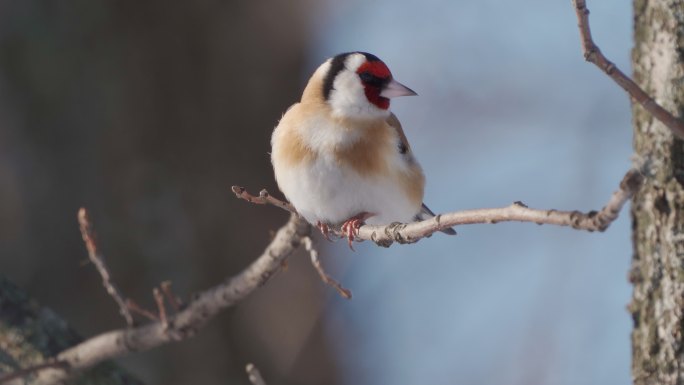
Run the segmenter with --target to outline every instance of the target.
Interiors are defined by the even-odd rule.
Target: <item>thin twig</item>
[[[25,369],[18,377],[34,373],[38,376],[33,384],[45,385],[65,382],[71,376],[81,370],[89,368],[103,361],[127,355],[134,352],[145,351],[164,344],[185,339],[194,335],[221,310],[232,306],[263,285],[282,268],[282,262],[300,246],[302,239],[310,234],[311,226],[297,215],[291,215],[290,219],[276,234],[272,241],[255,261],[241,273],[216,286],[196,295],[181,312],[167,318],[167,328],[159,321],[137,327],[109,331],[91,338],[58,354],[54,360],[60,362],[60,366],[54,367],[35,366]]]
[[[168,321],[166,309],[164,302],[164,298],[163,295],[159,289],[155,287],[153,290],[153,295],[158,311],[159,315],[159,319],[161,323],[163,328],[168,328]]]
[[[617,217],[624,204],[629,200],[641,185],[643,178],[639,170],[631,169],[624,177],[619,188],[611,197],[606,205],[599,212],[593,211],[585,213],[574,211],[543,210],[529,208],[520,202],[516,202],[507,207],[469,210],[438,215],[431,219],[407,224],[395,223],[384,226],[363,225],[360,229],[357,237],[374,241],[378,245],[387,247],[394,242],[403,243],[413,243],[440,230],[458,225],[473,224],[490,224],[513,221],[562,226],[568,226],[578,230],[595,231],[604,231]]]
[[[352,299],[352,294],[350,290],[345,288],[336,280],[326,273],[320,261],[318,251],[314,248],[312,238],[308,236],[302,239],[302,243],[306,250],[310,254],[311,262],[314,267],[318,273],[323,282],[334,288],[343,298],[348,299]]]
[[[133,312],[138,314],[150,320],[155,321],[160,321],[159,316],[139,305],[134,301],[131,299],[127,299],[126,304],[129,309]]]
[[[260,372],[254,364],[250,363],[249,362],[246,366],[246,372],[248,376],[249,380],[252,385],[266,385],[266,383],[263,378]]]
[[[296,209],[288,202],[280,200],[270,195],[266,189],[262,189],[259,194],[259,196],[255,196],[248,193],[244,187],[238,186],[232,186],[232,190],[236,195],[237,197],[245,200],[251,203],[260,204],[268,204],[276,206],[288,211],[293,214],[297,214]]]
[[[89,259],[94,265],[101,276],[103,285],[108,293],[115,301],[118,305],[120,314],[123,316],[128,326],[133,326],[133,319],[128,307],[127,307],[122,295],[111,279],[111,276],[103,256],[99,251],[92,226],[85,208],[80,208],[78,212],[78,220],[82,237],[88,252]]]
[[[182,304],[182,300],[173,293],[171,281],[166,281],[162,282],[160,286],[162,291],[173,308],[176,313],[181,310]]]
[[[386,225],[364,225],[359,228],[356,238],[360,240],[370,240],[383,247],[388,247],[395,242],[403,244],[416,242],[438,231],[459,225],[476,224],[490,224],[509,221],[528,222],[572,227],[579,230],[594,231],[604,231],[617,217],[622,207],[633,195],[642,183],[643,177],[639,170],[632,169],[626,173],[621,183],[619,190],[614,193],[604,208],[600,212],[593,211],[587,212],[531,209],[520,202],[516,202],[507,207],[469,210],[440,214],[430,219],[406,224],[397,222]],[[339,229],[330,230],[341,236]]]
[[[583,55],[586,61],[593,63],[611,78],[645,109],[657,119],[671,129],[673,133],[681,139],[684,139],[684,121],[674,116],[661,106],[630,78],[626,75],[613,63],[606,58],[598,47],[594,42],[591,34],[589,22],[589,11],[586,5],[586,0],[573,0],[573,4],[577,17]]]

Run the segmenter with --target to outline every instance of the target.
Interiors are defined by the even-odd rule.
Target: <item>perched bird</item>
[[[385,63],[375,56],[364,52],[351,52],[337,55],[320,65],[310,79],[299,102],[289,108],[273,132],[271,157],[278,186],[300,215],[313,224],[328,238],[329,225],[343,224],[342,229],[351,246],[358,228],[366,222],[370,224],[387,224],[393,222],[410,222],[435,216],[422,202],[424,193],[425,178],[421,168],[414,156],[398,119],[390,110],[390,98],[417,94],[413,91],[395,80]],[[452,228],[441,230],[448,234],[456,234]]]

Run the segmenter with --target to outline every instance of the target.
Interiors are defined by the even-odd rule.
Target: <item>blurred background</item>
[[[177,294],[186,297],[240,271],[257,256],[288,215],[274,208],[254,206],[234,198],[228,187],[234,184],[277,192],[268,157],[270,133],[286,108],[298,99],[311,72],[328,57],[348,50],[373,52],[388,64],[397,79],[421,95],[392,102],[428,178],[425,201],[437,212],[506,205],[518,199],[533,207],[588,210],[602,207],[630,164],[631,127],[628,97],[600,71],[582,60],[574,13],[569,1],[389,1],[220,1],[0,0],[0,272],[62,316],[85,337],[124,325],[85,254],[76,222],[77,207],[88,206],[113,275],[125,295],[152,308],[151,287],[170,278]],[[328,243],[317,238],[325,266],[355,294],[348,302],[320,281],[303,253],[291,257],[289,268],[242,303],[213,320],[195,339],[124,358],[118,362],[149,384],[247,384],[243,365],[254,361],[270,384],[629,384],[630,318],[625,308],[631,293],[626,279],[631,253],[628,214],[621,217],[604,235],[523,223],[460,227],[458,237],[435,236],[414,245],[381,249],[366,242],[350,253],[344,242]],[[628,73],[631,42],[631,7],[625,0],[589,1],[593,34],[605,54]]]

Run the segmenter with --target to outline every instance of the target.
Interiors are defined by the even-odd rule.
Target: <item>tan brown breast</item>
[[[357,141],[346,146],[334,149],[335,156],[338,162],[352,168],[361,175],[366,176],[370,176],[380,174],[387,175],[389,172],[387,159],[392,154],[388,153],[397,149],[393,144],[393,137],[391,128],[383,121],[366,124],[360,124],[357,122],[339,122],[339,126],[344,127],[355,127],[354,130],[360,130]]]
[[[282,162],[288,166],[291,167],[304,163],[313,162],[317,155],[312,149],[307,146],[299,132],[291,127],[284,127],[278,141],[274,143],[273,153],[278,155],[278,161]]]
[[[421,168],[413,157],[406,137],[396,116],[393,114],[386,120],[356,129],[364,130],[359,140],[352,145],[340,149],[336,149],[335,154],[340,163],[349,166],[362,175],[371,177],[375,175],[382,176],[389,176],[397,181],[397,186],[405,191],[410,200],[418,206],[422,203],[424,192],[425,178]],[[405,159],[408,164],[407,168],[390,169],[392,160],[400,154],[397,139],[403,144],[406,150]]]

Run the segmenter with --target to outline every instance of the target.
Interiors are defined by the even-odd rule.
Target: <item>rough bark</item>
[[[40,307],[23,292],[0,275],[0,377],[7,373],[43,362],[65,349],[81,342],[82,338],[67,326],[66,322],[49,309]],[[142,383],[120,369],[109,363],[104,363],[84,373],[74,380],[74,384],[85,385],[138,385]],[[31,384],[35,379],[30,376],[10,383]]]
[[[671,132],[636,103],[633,108],[634,134],[634,146],[639,161],[645,162],[649,171],[645,183],[633,199],[632,213],[634,253],[630,278],[634,286],[633,298],[630,307],[634,322],[632,337],[632,372],[635,384],[679,384],[684,382],[684,360],[682,338],[684,323],[682,308],[684,301],[684,149],[682,141],[674,138]],[[632,57],[635,81],[666,109],[680,117],[684,109],[684,56],[684,0],[634,0],[634,31],[635,45]]]

